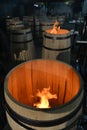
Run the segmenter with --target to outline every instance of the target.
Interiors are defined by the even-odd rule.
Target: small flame
[[[53,28],[50,32],[50,33],[57,34],[58,32],[58,30],[60,30],[59,22],[57,21],[56,21],[53,26]]]
[[[56,94],[51,94],[50,91],[50,87],[46,88],[42,88],[44,89],[40,92],[39,90],[36,96],[40,98],[40,102],[39,103],[35,103],[34,106],[37,108],[50,108],[49,101],[49,99],[54,99],[52,98],[56,99],[57,99],[57,98]]]

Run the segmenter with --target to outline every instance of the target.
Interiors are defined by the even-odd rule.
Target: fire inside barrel
[[[69,128],[76,130],[76,128],[79,117],[82,113],[82,109],[83,91],[82,80],[81,78],[72,67],[64,63],[58,61],[50,60],[31,60],[33,61],[26,62],[19,65],[12,70],[10,71],[5,80],[5,87],[4,91],[6,104],[6,113],[8,122],[12,129],[14,130],[23,128],[23,130],[32,128],[36,130],[55,130]],[[45,105],[37,107],[39,106],[37,105],[42,105],[42,101],[46,103],[47,104],[46,108]]]

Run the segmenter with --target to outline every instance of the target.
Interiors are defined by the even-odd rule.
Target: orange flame
[[[57,21],[56,21],[53,26],[53,28],[50,32],[50,33],[57,34],[58,32],[58,30],[60,30],[59,22]]]
[[[53,99],[53,98],[57,99],[57,98],[56,94],[51,94],[50,91],[50,87],[46,88],[42,88],[44,89],[40,92],[39,90],[36,96],[40,98],[40,102],[39,103],[35,103],[34,106],[37,108],[50,108],[49,103],[49,99]]]

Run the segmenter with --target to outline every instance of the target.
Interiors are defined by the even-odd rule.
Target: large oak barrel
[[[23,63],[17,66],[10,71],[6,77],[4,83],[4,92],[6,104],[6,113],[8,122],[12,129],[13,130],[59,130],[63,129],[72,130],[76,130],[78,121],[82,113],[83,92],[83,85],[82,80],[79,74],[70,66],[69,65],[59,61],[49,60],[42,60],[36,59],[38,60],[34,60]],[[42,91],[45,88],[47,88],[50,87],[50,92],[57,95],[57,99],[50,99],[49,102],[51,107],[49,108],[36,108],[33,104],[40,100],[36,97],[38,91]]]
[[[57,34],[50,33],[51,30],[49,29],[50,30],[46,30],[44,33],[43,45],[42,52],[42,58],[45,59],[49,59],[60,60],[70,64],[71,60],[71,35],[70,31],[64,29],[60,29],[59,33]]]
[[[10,38],[11,42],[11,57],[13,61],[25,61],[30,60],[35,58],[35,51],[33,39],[31,29],[28,27],[18,27],[16,28],[11,30],[11,40]]]

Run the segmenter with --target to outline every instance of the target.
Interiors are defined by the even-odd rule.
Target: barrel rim
[[[47,38],[53,40],[53,39],[58,40],[62,40],[67,39],[71,37],[71,35],[69,35],[63,34],[65,35],[59,34],[50,34],[52,35],[48,34],[48,35],[44,33],[44,38]],[[54,36],[53,37],[53,35],[54,35]]]
[[[84,93],[84,90],[82,86],[83,86],[83,80],[79,72],[78,72],[70,65],[62,61],[57,61],[55,60],[55,62],[59,62],[65,64],[69,67],[73,69],[76,74],[78,75],[80,84],[80,88],[78,94],[75,95],[71,100],[66,103],[55,107],[49,108],[36,108],[33,106],[29,106],[25,104],[21,103],[20,103],[13,97],[12,97],[7,88],[7,81],[9,77],[9,76],[11,73],[12,72],[17,68],[22,65],[27,63],[30,62],[38,60],[39,61],[40,60],[44,60],[42,59],[36,59],[28,61],[27,61],[23,63],[21,63],[13,68],[13,69],[10,70],[6,76],[4,82],[4,91],[11,100],[16,104],[24,108],[27,108],[28,110],[28,108],[32,110],[49,112],[49,111],[53,111],[61,109],[65,107],[65,108],[77,99],[81,93]],[[54,61],[54,60],[50,60],[49,58],[49,61]],[[45,62],[47,60],[46,58]]]
[[[48,31],[52,29],[48,29],[44,31],[44,35],[52,37],[58,37],[63,36],[61,37],[67,36],[71,36],[71,32],[69,30],[65,29],[62,30],[67,30],[67,33],[61,34],[60,33],[58,34],[49,33]]]

